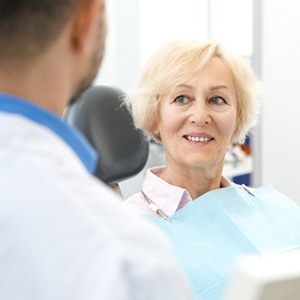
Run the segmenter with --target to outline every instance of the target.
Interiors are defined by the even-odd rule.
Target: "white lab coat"
[[[0,112],[0,299],[103,299],[115,300],[122,299],[150,299],[190,299],[189,289],[170,248],[162,233],[143,220],[120,207],[119,199],[109,189],[88,173],[76,154],[62,139],[49,129],[22,116]]]

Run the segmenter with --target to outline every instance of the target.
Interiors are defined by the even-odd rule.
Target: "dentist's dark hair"
[[[20,59],[31,59],[42,53],[59,35],[79,1],[77,0],[0,0],[0,66]]]

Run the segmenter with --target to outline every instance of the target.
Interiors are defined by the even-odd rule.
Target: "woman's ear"
[[[235,128],[231,138],[231,141],[235,143],[237,140],[237,138],[240,134],[240,124],[239,126],[241,118],[240,117],[238,113],[237,116],[235,123]]]
[[[151,131],[152,134],[156,141],[161,142],[162,142],[161,139],[160,132],[157,126],[154,126],[156,127],[152,130]]]
[[[156,136],[160,136],[159,128],[158,123],[159,125],[159,117],[157,111],[154,115],[154,116],[151,122],[152,123],[149,129],[151,129],[148,131],[150,131]]]
[[[157,125],[156,124],[151,128],[151,132],[152,132],[157,136],[159,136],[159,130]]]

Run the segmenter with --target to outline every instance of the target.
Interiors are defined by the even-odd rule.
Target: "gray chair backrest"
[[[99,158],[97,169],[95,175],[107,184],[113,186],[139,173],[145,165],[148,157],[149,149],[149,142],[144,138],[143,134],[134,127],[133,120],[131,115],[123,103],[125,94],[121,89],[108,85],[95,85],[86,90],[68,109],[65,115],[65,120],[70,124],[78,128],[98,152]]]

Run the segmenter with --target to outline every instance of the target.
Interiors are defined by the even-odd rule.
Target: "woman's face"
[[[222,170],[223,163],[226,150],[236,129],[237,111],[237,102],[235,90],[231,73],[227,66],[218,58],[213,58],[209,64],[203,69],[198,72],[191,80],[173,86],[169,94],[163,96],[159,106],[159,121],[153,132],[159,135],[163,144],[166,155],[167,167],[173,166],[174,170],[182,168],[218,168]]]

